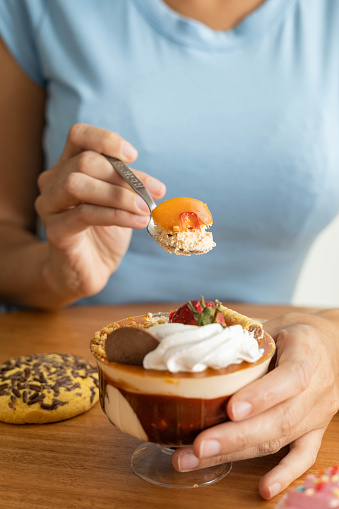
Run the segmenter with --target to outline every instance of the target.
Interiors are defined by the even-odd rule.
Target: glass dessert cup
[[[229,420],[226,411],[226,405],[229,398],[242,387],[262,376],[266,373],[275,350],[274,340],[266,333],[259,347],[264,349],[263,356],[255,363],[242,362],[219,370],[210,369],[197,373],[172,373],[168,371],[147,370],[140,366],[121,364],[110,362],[99,356],[91,342],[91,350],[97,362],[99,373],[99,386],[101,407],[111,423],[125,433],[137,438],[143,442],[134,452],[131,459],[132,468],[139,477],[154,484],[175,488],[191,488],[209,485],[220,480],[231,471],[231,463],[218,465],[190,472],[177,472],[172,465],[172,455],[176,448],[192,445],[196,436],[205,429]],[[132,319],[118,321],[120,327],[129,324]],[[144,323],[145,316],[132,318],[138,323]]]

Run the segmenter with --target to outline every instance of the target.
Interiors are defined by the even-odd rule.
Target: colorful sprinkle
[[[297,487],[286,494],[282,504],[278,505],[279,508],[286,508],[286,509],[306,507],[310,509],[320,508],[339,509],[339,467],[337,465],[320,471],[313,475],[307,475],[303,485]]]

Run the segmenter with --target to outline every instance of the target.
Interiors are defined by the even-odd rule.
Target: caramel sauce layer
[[[156,395],[131,392],[120,387],[101,372],[100,373],[100,403],[105,412],[105,397],[107,385],[112,385],[118,389],[134,411],[150,442],[171,446],[190,445],[201,431],[215,425],[229,420],[226,410],[227,402],[231,395],[211,399],[187,398],[157,394]]]

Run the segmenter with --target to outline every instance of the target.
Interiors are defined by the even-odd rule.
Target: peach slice
[[[153,209],[152,214],[153,219],[164,231],[174,232],[187,231],[191,229],[199,229],[203,226],[210,226],[213,222],[212,216],[206,204],[199,200],[185,197],[178,197],[163,202]]]

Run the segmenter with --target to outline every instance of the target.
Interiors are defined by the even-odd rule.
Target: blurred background
[[[339,216],[322,232],[314,244],[299,279],[293,302],[296,305],[339,307]]]

